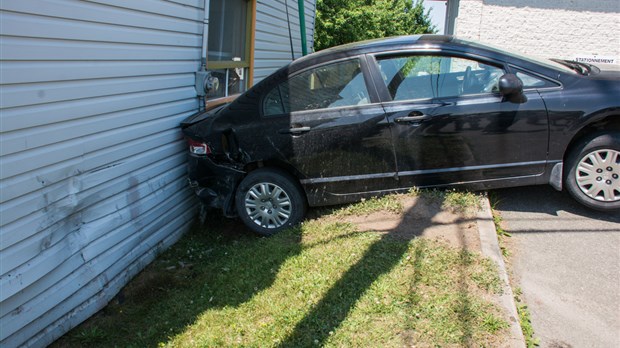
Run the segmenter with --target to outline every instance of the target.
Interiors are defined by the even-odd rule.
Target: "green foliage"
[[[410,0],[351,0],[347,1],[335,0],[317,0],[317,7],[315,27],[315,51],[347,43],[369,39],[401,35],[435,33],[435,28],[430,22],[429,13],[425,12],[421,0],[414,3]]]

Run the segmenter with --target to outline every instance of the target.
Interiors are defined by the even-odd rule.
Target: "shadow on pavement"
[[[521,212],[540,213],[558,216],[560,211],[564,211],[576,215],[587,218],[611,222],[616,222],[620,223],[620,215],[616,212],[602,212],[591,209],[580,204],[571,198],[567,192],[560,192],[547,185],[533,186],[503,189],[494,190],[490,192],[491,204],[499,210]]]

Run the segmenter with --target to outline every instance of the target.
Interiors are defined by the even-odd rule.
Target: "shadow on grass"
[[[125,287],[109,305],[93,317],[53,344],[52,347],[96,346],[101,347],[117,346],[120,342],[125,347],[156,347],[183,332],[205,311],[227,307],[236,307],[248,301],[259,292],[270,287],[283,263],[301,252],[301,229],[292,229],[269,238],[257,238],[239,221],[226,219],[215,216],[207,228],[196,225],[176,244],[160,256]]]
[[[120,344],[127,347],[153,347],[173,341],[175,337],[200,321],[200,317],[210,310],[236,308],[252,300],[254,296],[271,287],[285,262],[313,248],[344,239],[353,238],[366,232],[351,232],[316,241],[307,241],[302,244],[302,229],[293,229],[269,238],[258,238],[249,232],[240,222],[216,217],[209,230],[196,226],[174,246],[162,255],[123,290],[118,299],[95,317],[58,342],[56,346],[112,346]],[[420,270],[428,273],[429,250],[424,243],[416,243],[412,250],[410,241],[418,237],[428,228],[436,224],[432,219],[441,212],[441,202],[423,202],[409,208],[399,226],[380,235],[367,249],[359,261],[354,264],[327,290],[326,294],[295,323],[292,332],[279,343],[281,347],[323,346],[347,318],[358,302],[379,278],[389,273],[409,254],[412,258],[413,276],[407,280],[412,307],[423,301],[417,288],[428,286]],[[457,265],[458,298],[451,302],[449,312],[458,314],[456,341],[467,344],[472,339],[471,306],[466,277],[461,268],[470,261],[465,251],[465,241],[461,239],[461,252]],[[401,335],[405,345],[417,345],[414,324]],[[413,210],[425,211],[424,218],[413,218]],[[218,345],[224,346],[231,343],[222,338]],[[204,331],[210,328],[197,328]],[[275,317],[279,313],[270,313]]]
[[[332,334],[343,322],[354,308],[356,304],[375,281],[392,270],[409,250],[408,240],[419,237],[424,230],[433,225],[432,218],[441,212],[441,203],[429,205],[426,209],[430,208],[427,219],[417,219],[418,224],[414,226],[401,226],[412,221],[405,218],[397,228],[384,234],[368,248],[361,260],[349,268],[345,274],[335,283],[325,295],[296,326],[291,334],[280,343],[278,347],[296,347],[323,346]],[[413,255],[414,274],[411,283],[413,303],[415,307],[416,290],[420,277],[421,263],[424,257],[424,244],[420,243],[416,245]],[[459,308],[453,309],[459,313],[469,313],[469,302],[465,285],[465,275],[461,272],[459,280],[462,285],[460,291]],[[460,318],[462,336],[460,340],[467,343],[471,338],[470,318],[466,315]],[[407,344],[416,345],[412,337],[403,337]],[[407,211],[406,215],[416,208],[417,203]],[[465,241],[461,239],[462,251],[465,247]],[[403,235],[403,230],[412,231]],[[461,257],[466,258],[463,251]],[[468,262],[464,258],[461,262]]]

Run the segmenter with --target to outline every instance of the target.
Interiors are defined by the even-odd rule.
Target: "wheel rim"
[[[289,195],[280,187],[272,183],[257,183],[249,189],[245,197],[245,207],[248,217],[256,224],[264,228],[271,229],[281,227],[287,223],[291,215],[291,201]]]
[[[599,149],[591,152],[584,156],[579,163],[575,174],[577,183],[582,192],[594,200],[606,202],[614,202],[620,200],[620,152],[615,150],[607,149]]]

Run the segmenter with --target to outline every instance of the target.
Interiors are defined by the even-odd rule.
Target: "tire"
[[[566,162],[568,166],[564,180],[568,191],[577,201],[593,209],[604,211],[611,211],[620,210],[620,132],[611,132],[604,134],[598,134],[585,139],[572,149],[567,158]]]
[[[241,182],[235,195],[235,201],[237,212],[244,224],[253,231],[264,236],[270,236],[288,228],[295,226],[301,222],[306,212],[306,200],[299,185],[290,175],[275,169],[258,169],[247,175]]]

